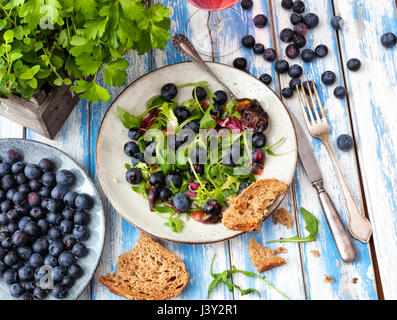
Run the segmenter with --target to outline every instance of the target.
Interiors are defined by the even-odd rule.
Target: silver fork
[[[358,240],[367,244],[372,234],[372,226],[361,210],[354,198],[349,188],[341,170],[338,164],[329,141],[329,136],[331,129],[329,124],[315,84],[313,81],[307,81],[307,89],[310,99],[310,103],[303,86],[296,86],[297,91],[304,119],[311,135],[321,141],[325,147],[336,171],[341,188],[348,214],[348,225],[351,235]],[[313,84],[312,89],[310,83]]]

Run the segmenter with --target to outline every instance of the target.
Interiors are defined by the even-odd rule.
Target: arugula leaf
[[[123,124],[125,128],[130,129],[133,127],[139,127],[140,125],[140,123],[137,117],[131,114],[122,108],[118,106],[117,107],[117,114],[119,118]]]
[[[286,242],[310,242],[316,240],[317,235],[318,231],[318,220],[312,213],[305,209],[306,208],[301,207],[300,211],[305,222],[305,228],[309,233],[309,235],[303,238],[298,236],[296,236],[289,238],[283,238],[276,240],[268,241],[265,243]]]
[[[204,114],[200,121],[200,128],[203,129],[208,129],[215,128],[216,126],[216,122],[212,117],[210,113],[211,109],[210,107],[209,107]]]

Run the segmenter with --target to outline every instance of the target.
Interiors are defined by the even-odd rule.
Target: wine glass
[[[243,36],[247,34],[248,27],[243,18],[236,8],[230,8],[239,2],[239,0],[187,0],[192,4],[200,9],[194,12],[190,17],[187,27],[191,34],[190,37],[191,41],[200,53],[212,57],[218,57],[227,55],[239,49],[241,45],[240,40]]]

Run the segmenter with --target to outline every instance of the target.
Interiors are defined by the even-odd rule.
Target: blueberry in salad
[[[167,88],[177,88],[172,91],[176,93],[193,86],[191,98],[184,101],[177,101],[175,95],[164,97],[164,86],[159,94],[147,100],[145,111],[140,115],[134,115],[119,107],[117,111],[122,124],[128,130],[126,134],[125,155],[133,160],[125,162],[126,174],[125,178],[132,190],[142,195],[148,200],[150,210],[168,220],[164,224],[179,233],[183,228],[182,214],[202,223],[218,223],[221,219],[223,210],[227,205],[227,199],[256,180],[256,175],[260,175],[264,168],[267,154],[276,155],[271,149],[281,142],[283,138],[271,146],[266,145],[266,137],[265,132],[269,125],[268,115],[257,100],[228,100],[227,94],[221,90],[217,90],[213,93],[206,81],[179,85],[166,84]],[[79,227],[72,230],[73,237],[78,241],[84,238],[84,221],[79,221]],[[71,215],[78,216],[77,212],[71,213],[64,211],[61,215],[61,219],[69,220]],[[52,255],[59,256],[63,249],[51,248]],[[67,222],[61,222],[61,228]],[[287,61],[285,71],[289,68]]]

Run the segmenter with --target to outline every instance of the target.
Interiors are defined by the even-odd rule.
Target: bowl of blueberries
[[[54,299],[76,299],[81,295],[93,276],[102,254],[105,232],[105,222],[103,205],[93,182],[84,170],[70,157],[56,148],[36,141],[21,139],[0,139],[0,300],[16,299],[31,300]]]

